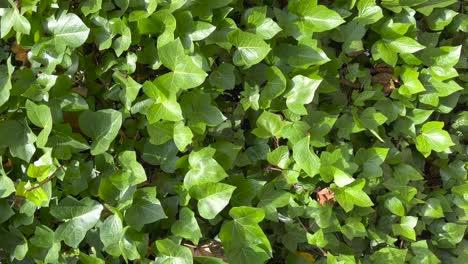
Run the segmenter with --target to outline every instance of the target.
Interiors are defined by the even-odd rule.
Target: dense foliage
[[[468,18],[464,0],[125,0],[7,0],[0,3],[0,263],[152,263],[156,264],[287,263],[468,263],[467,219],[468,110]]]

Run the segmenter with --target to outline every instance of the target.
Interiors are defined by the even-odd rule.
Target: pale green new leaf
[[[314,97],[316,91],[322,80],[320,79],[312,79],[305,76],[300,75],[296,75],[292,80],[292,87],[290,91],[285,96],[286,100],[286,104],[289,110],[296,114],[301,115],[306,115],[307,111],[303,105],[311,103]]]
[[[196,185],[190,188],[190,196],[198,200],[198,211],[201,216],[206,219],[212,219],[216,217],[227,205],[236,187],[227,184],[221,183],[206,183],[204,184]]]
[[[355,206],[364,207],[370,207],[374,205],[372,201],[368,195],[363,191],[363,189],[366,183],[365,179],[360,179],[355,181],[351,184],[344,187],[332,187],[332,189],[335,193],[335,198],[341,206],[347,212],[351,211]]]
[[[432,121],[424,124],[421,129],[421,133],[416,137],[416,147],[425,157],[429,156],[432,150],[438,152],[442,152],[448,150],[448,148],[455,145],[447,131],[443,130],[444,122]]]
[[[54,36],[54,41],[59,45],[65,45],[72,48],[76,48],[80,46],[85,42],[88,37],[90,30],[76,14],[70,13],[62,13],[58,18],[54,19],[50,19],[47,23],[47,28]]]
[[[190,187],[201,184],[213,182],[212,183],[218,182],[227,177],[227,175],[223,168],[213,158],[214,152],[215,154],[215,149],[208,147],[200,150],[191,152],[189,158],[189,163],[191,168],[185,176],[184,181],[184,185]]]
[[[178,149],[183,152],[190,143],[192,142],[193,134],[189,127],[185,126],[181,121],[174,126],[174,142]]]
[[[388,46],[395,52],[402,54],[414,53],[421,50],[425,48],[425,46],[420,44],[414,39],[409,37],[403,36],[396,39],[384,39],[387,43]]]

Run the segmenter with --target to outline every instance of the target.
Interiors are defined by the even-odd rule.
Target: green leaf
[[[233,61],[236,66],[244,66],[245,68],[249,68],[254,65],[260,63],[267,55],[271,49],[269,45],[265,42],[257,35],[239,30],[235,30],[229,33],[228,36],[229,41],[237,48],[235,52],[233,57]]]
[[[286,168],[289,163],[289,148],[286,146],[280,146],[271,152],[267,154],[267,159],[269,163],[284,169],[285,168]]]
[[[193,186],[208,183],[214,183],[218,182],[227,177],[227,175],[223,168],[213,158],[214,152],[215,154],[215,149],[208,147],[202,149],[198,151],[192,151],[189,156],[190,169],[185,176],[184,180],[184,184],[189,188]]]
[[[2,15],[0,31],[0,38],[4,38],[10,31],[12,27],[16,32],[24,34],[29,34],[30,32],[31,26],[29,21],[24,17],[20,14],[19,10],[15,6],[14,8],[10,8],[4,9],[4,11]]]
[[[62,240],[69,246],[73,248],[77,248],[81,241],[84,239],[87,232],[96,225],[99,220],[103,207],[102,205],[88,198],[81,200],[77,200],[73,197],[67,196],[59,202],[59,204],[51,207],[50,214],[60,221],[64,221],[65,222],[59,225],[55,232],[57,239]]]
[[[207,183],[203,184],[196,185],[190,188],[190,196],[198,200],[198,211],[201,216],[206,219],[212,219],[216,217],[227,205],[236,187],[227,184],[221,183]]]
[[[260,94],[259,100],[259,104],[261,108],[265,108],[269,107],[271,100],[278,97],[283,93],[286,88],[286,79],[280,69],[274,66],[267,68],[266,72],[266,76],[268,80],[268,82],[262,90]]]
[[[50,19],[47,23],[47,28],[54,36],[54,42],[60,45],[65,45],[72,48],[76,48],[80,46],[87,40],[90,30],[76,14],[70,13],[62,13],[58,18],[54,19]]]
[[[282,129],[285,125],[285,123],[282,119],[281,116],[271,113],[267,111],[264,111],[258,118],[256,122],[257,126],[257,128],[253,130],[253,133],[259,137],[264,138],[266,138],[274,136],[280,136],[281,134]]]
[[[182,112],[181,107],[177,101],[175,94],[166,94],[166,90],[161,87],[159,87],[150,82],[145,82],[143,85],[143,89],[146,95],[147,95],[154,100],[148,101],[150,105],[147,109],[143,110],[147,118],[150,123],[154,123],[163,120],[170,121],[174,121],[174,122],[183,120]]]
[[[119,85],[122,89],[119,95],[120,99],[124,104],[126,109],[130,110],[131,104],[136,98],[142,85],[133,80],[130,76],[125,76],[121,73],[116,71],[112,76],[117,85]]]
[[[174,127],[174,141],[179,151],[184,151],[187,146],[192,142],[193,134],[189,127],[184,126],[184,124],[180,122],[181,123],[177,123]]]
[[[422,126],[420,134],[416,138],[416,147],[425,157],[429,156],[432,150],[438,152],[442,152],[455,145],[452,141],[450,135],[446,131],[442,129],[445,123],[442,122],[432,121],[426,123]]]
[[[318,5],[314,6],[310,5],[306,7],[297,10],[297,14],[302,17],[303,20],[298,21],[299,26],[307,28],[314,32],[321,32],[330,30],[337,27],[346,21],[336,12],[330,9],[323,5]]]
[[[301,115],[306,115],[307,111],[303,105],[311,103],[314,97],[316,91],[322,80],[318,79],[313,79],[300,75],[296,75],[292,80],[292,87],[290,91],[285,95],[286,99],[286,104],[289,110],[296,114]]]
[[[12,87],[11,80],[11,76],[14,70],[14,68],[11,63],[11,58],[10,56],[7,60],[6,64],[4,64],[0,65],[0,106],[7,102],[10,96],[10,91]]]
[[[116,187],[121,190],[124,190],[130,187],[144,182],[147,180],[145,171],[142,165],[137,161],[136,154],[134,151],[122,151],[118,157],[118,161],[120,165],[120,169],[111,174],[109,177],[110,182]]]
[[[403,95],[408,96],[419,93],[425,91],[423,84],[419,81],[418,76],[419,78],[419,73],[413,69],[405,67],[401,76],[403,83],[403,85],[399,87],[398,92]]]
[[[423,240],[412,243],[411,244],[411,251],[413,252],[414,256],[410,259],[410,263],[412,264],[423,263],[441,263],[440,261],[434,253],[430,250],[428,246],[427,241]]]
[[[85,0],[80,3],[80,8],[82,12],[85,16],[87,16],[91,14],[99,12],[102,7],[102,0]]]
[[[455,16],[459,14],[458,13],[452,10],[448,9],[435,9],[427,18],[426,16],[426,20],[430,29],[434,31],[438,31],[443,30],[446,26],[450,24]]]
[[[359,13],[358,11],[358,16],[354,20],[362,24],[372,24],[378,21],[383,18],[383,15],[382,10],[377,4],[376,6],[375,0],[359,0],[357,6]]]
[[[367,182],[363,179],[358,179],[349,185],[342,187],[331,187],[335,194],[335,198],[339,204],[343,207],[343,209],[347,212],[351,211],[355,206],[364,207],[369,207],[374,205],[372,201],[368,195],[362,190]]]
[[[231,209],[229,213],[233,220],[223,224],[219,236],[225,249],[225,253],[230,263],[263,263],[271,257],[271,246],[267,238],[260,227],[257,224],[264,219],[264,213],[262,209],[249,207],[236,207]]]
[[[113,256],[123,256],[125,260],[132,260],[139,259],[140,255],[136,246],[131,237],[129,236],[130,234],[128,227],[124,227],[121,218],[120,214],[113,214],[107,218],[100,226],[100,231],[99,235],[101,240],[104,245],[104,250]]]
[[[452,248],[461,241],[462,241],[467,227],[465,224],[447,223],[442,220],[434,221],[428,229],[429,229],[432,234],[432,241],[434,245],[440,248]]]
[[[31,101],[27,100],[25,105],[27,112],[28,119],[36,126],[43,128],[43,129],[39,134],[37,138],[36,143],[38,147],[43,147],[46,145],[47,141],[52,129],[52,117],[51,112],[49,107],[45,105],[37,105]]]
[[[425,201],[425,203],[421,209],[421,215],[426,217],[435,218],[440,218],[444,217],[444,214],[442,206],[440,200],[436,198],[429,198],[429,199]]]
[[[296,162],[301,169],[304,170],[309,177],[312,177],[318,174],[320,166],[320,160],[316,154],[311,150],[310,145],[310,137],[308,136],[302,139],[294,144],[293,149],[293,157]]]
[[[156,197],[156,187],[146,187],[137,190],[133,195],[133,200],[132,204],[125,212],[124,218],[127,223],[136,230],[140,230],[146,224],[148,224],[167,218],[163,208],[160,202]]]
[[[93,112],[89,111],[85,111],[80,115],[79,119],[79,123],[80,127],[84,134],[92,138],[93,142],[91,146],[91,155],[98,155],[108,150],[110,145],[117,135],[120,128],[122,124],[122,114],[116,110],[110,109],[106,109]]]
[[[234,71],[235,67],[231,64],[227,63],[223,63],[218,67],[210,74],[209,79],[210,84],[214,86],[223,90],[231,90],[234,88],[235,84],[235,78]]]
[[[404,237],[410,240],[416,240],[416,233],[414,228],[415,228],[417,224],[418,218],[413,216],[403,216],[401,219],[401,223],[399,224],[394,224],[392,225],[392,229],[394,234],[397,235]]]
[[[172,240],[168,239],[163,240],[159,240],[155,242],[156,247],[159,253],[155,260],[155,264],[171,264],[175,263],[182,264],[193,264],[192,254],[189,248],[175,244]]]
[[[396,215],[403,217],[405,214],[405,208],[402,202],[396,197],[392,197],[390,198],[385,200],[384,206],[391,212]]]
[[[404,36],[403,36],[396,39],[388,40],[390,39],[385,39],[386,43],[387,42],[389,47],[395,52],[402,54],[414,53],[421,50],[425,48],[426,47],[422,45],[412,38]]]
[[[171,231],[173,234],[189,240],[193,242],[194,244],[198,244],[200,238],[202,238],[202,234],[199,226],[196,219],[193,211],[186,207],[184,207],[179,210],[179,219],[171,225]]]
[[[407,249],[399,249],[388,247],[387,247],[380,249],[374,253],[370,256],[370,260],[374,263],[388,262],[390,260],[394,263],[404,263],[406,258],[407,253]]]
[[[390,65],[395,66],[397,62],[398,58],[398,56],[396,52],[390,47],[388,43],[382,40],[377,40],[372,46],[372,56],[374,60],[378,60],[380,59]]]
[[[14,192],[15,192],[15,189],[14,182],[6,175],[2,165],[2,157],[0,157],[0,199],[3,198],[7,197]]]

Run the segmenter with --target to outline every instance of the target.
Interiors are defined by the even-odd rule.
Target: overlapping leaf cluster
[[[1,2],[0,11],[0,263],[199,263],[203,264],[238,263],[468,263],[468,242],[465,238],[468,216],[467,149],[468,25],[466,1],[446,0],[243,0],[10,0]]]

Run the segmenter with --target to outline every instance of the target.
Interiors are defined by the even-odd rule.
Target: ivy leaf
[[[159,253],[155,260],[155,264],[170,264],[174,263],[183,264],[192,264],[193,262],[192,254],[189,248],[175,244],[172,240],[168,239],[160,240],[155,242],[156,247]]]
[[[401,219],[401,223],[399,224],[393,224],[392,227],[393,232],[395,235],[399,235],[411,240],[416,240],[416,233],[414,228],[415,228],[417,224],[418,218],[413,216],[403,216]]]
[[[81,10],[85,16],[87,16],[91,14],[99,12],[102,6],[102,0],[86,0],[82,2],[81,1],[80,6]]]
[[[91,146],[91,155],[97,155],[107,151],[115,137],[116,137],[120,128],[122,124],[122,114],[116,110],[110,109],[106,109],[93,112],[89,111],[85,111],[80,115],[79,120],[79,125],[84,134],[92,138],[93,142]]]
[[[416,147],[425,157],[429,156],[432,150],[437,152],[441,152],[446,151],[449,147],[454,146],[454,144],[451,139],[450,135],[446,131],[442,129],[445,123],[442,122],[433,121],[425,123],[422,127],[421,132],[416,138]]]
[[[112,76],[115,81],[122,89],[119,96],[121,101],[124,103],[125,107],[129,110],[131,106],[131,104],[136,98],[138,94],[141,87],[141,85],[128,76],[126,77],[121,73],[116,71]]]
[[[43,147],[46,145],[47,141],[52,129],[52,117],[51,112],[49,107],[45,105],[37,105],[31,101],[27,100],[25,105],[27,112],[28,119],[36,126],[43,128],[43,129],[39,134],[36,140],[37,147]]]
[[[109,176],[110,182],[120,190],[124,190],[131,186],[133,186],[144,182],[147,180],[145,171],[142,165],[137,161],[136,157],[136,153],[133,151],[124,151],[119,154],[118,159],[121,169],[116,171]]]
[[[411,244],[411,251],[413,252],[414,256],[410,259],[410,263],[412,264],[421,263],[441,263],[440,261],[434,253],[430,250],[428,246],[427,242],[428,241],[423,240],[412,243]]]
[[[379,250],[370,256],[370,260],[375,263],[384,262],[389,262],[387,261],[391,259],[392,263],[404,263],[406,258],[407,253],[407,249],[399,249],[388,247],[380,249]]]
[[[249,207],[236,207],[231,209],[229,213],[233,220],[225,222],[221,229],[219,236],[225,249],[225,254],[227,255],[229,262],[236,263],[263,263],[271,257],[271,246],[267,238],[260,227],[257,224],[264,219],[264,213],[262,209]]]
[[[147,95],[154,100],[148,101],[150,105],[147,109],[143,110],[147,117],[150,123],[154,123],[161,120],[172,121],[176,122],[183,119],[181,107],[177,101],[175,94],[166,94],[163,90],[152,83],[147,81],[143,85],[143,89],[146,95]]]
[[[378,60],[380,59],[390,65],[395,66],[397,62],[398,58],[398,54],[390,47],[388,43],[382,40],[377,40],[372,46],[372,56],[374,60]]]
[[[321,32],[330,30],[337,27],[345,22],[343,18],[339,14],[323,5],[318,5],[314,6],[308,6],[304,8],[297,10],[298,14],[303,18],[303,21],[296,22],[301,26],[304,26],[314,32]]]
[[[198,200],[198,211],[201,216],[206,219],[212,219],[216,217],[227,205],[236,187],[227,184],[221,183],[206,183],[204,184],[196,185],[190,188],[190,196]]]
[[[411,68],[405,67],[403,72],[401,76],[402,77],[403,85],[399,87],[398,92],[403,95],[408,96],[419,93],[425,91],[425,89],[422,83],[418,80],[419,74],[418,72]]]
[[[193,134],[189,127],[185,127],[183,123],[177,123],[174,127],[174,141],[179,151],[184,151],[187,146],[192,142]]]
[[[366,183],[365,179],[358,179],[349,185],[342,187],[332,187],[332,189],[335,193],[335,198],[339,204],[343,207],[343,209],[347,212],[351,211],[355,206],[364,207],[370,207],[374,205],[372,201],[363,189]]]
[[[10,31],[12,27],[16,32],[25,34],[29,34],[31,29],[31,27],[30,23],[25,17],[20,14],[19,10],[15,7],[13,8],[8,8],[4,9],[4,11],[2,15],[0,31],[1,31],[0,38],[4,38]]]
[[[62,240],[69,246],[73,248],[77,248],[79,244],[85,237],[87,231],[94,227],[99,220],[103,207],[102,205],[88,198],[81,200],[76,200],[75,198],[68,196],[61,200],[58,205],[51,207],[50,214],[57,219],[65,222],[58,226],[55,232],[57,239]]]
[[[236,66],[244,66],[245,68],[249,68],[254,65],[262,61],[267,55],[271,49],[269,45],[265,42],[257,35],[239,30],[235,30],[228,34],[228,39],[237,49],[234,54],[233,61]]]
[[[214,86],[223,90],[231,90],[234,88],[235,84],[235,76],[234,72],[235,68],[232,64],[226,63],[222,63],[219,67],[210,74],[209,79],[210,84]]]
[[[190,169],[185,176],[184,180],[184,184],[189,188],[193,186],[208,183],[214,183],[218,182],[228,176],[222,167],[213,158],[214,152],[215,154],[215,149],[207,147],[198,151],[194,151],[190,153],[189,158]]]
[[[421,50],[425,48],[426,47],[422,45],[412,38],[404,36],[403,36],[396,39],[388,40],[390,39],[383,39],[387,42],[389,47],[395,52],[402,54],[414,53]]]
[[[281,133],[282,129],[285,125],[285,123],[281,118],[279,115],[274,114],[267,111],[264,111],[258,118],[256,122],[257,126],[253,131],[254,134],[260,137],[265,138],[271,137],[274,136],[279,136]]]
[[[426,200],[424,205],[421,209],[421,214],[426,217],[435,218],[440,218],[444,217],[444,214],[442,206],[440,200],[436,198],[428,198],[430,199]]]
[[[129,225],[137,230],[141,230],[144,225],[158,221],[167,217],[162,207],[160,201],[156,197],[156,187],[147,187],[136,190],[133,196],[133,200],[132,204],[125,212],[124,219]]]
[[[301,115],[306,115],[307,111],[303,105],[311,103],[314,97],[316,90],[320,84],[322,80],[317,79],[313,79],[300,75],[296,75],[292,80],[292,87],[290,91],[285,95],[286,99],[286,104],[289,110],[296,114]]]
[[[131,235],[128,228],[123,226],[123,223],[121,217],[123,217],[119,214],[114,214],[106,218],[106,219],[100,226],[100,238],[104,246],[104,250],[113,256],[117,257],[122,255],[126,260],[135,260],[140,258],[140,255],[136,246],[132,239],[129,235]]]
[[[382,10],[377,4],[376,6],[375,0],[359,0],[357,6],[359,13],[358,11],[358,16],[354,20],[360,23],[365,24],[372,24],[378,21],[384,17],[382,11]]]
[[[12,87],[11,80],[11,76],[13,72],[14,68],[11,63],[11,58],[10,56],[7,60],[6,64],[4,64],[0,65],[0,106],[1,106],[6,102],[7,102],[10,96],[10,91]],[[2,28],[3,30],[3,25]]]
[[[405,214],[405,208],[401,200],[396,197],[392,197],[386,200],[385,201],[384,206],[391,212],[396,215],[403,217]]]
[[[47,29],[54,35],[54,39],[56,43],[65,45],[72,48],[76,48],[80,46],[85,42],[88,37],[90,30],[83,22],[78,16],[72,13],[63,13],[56,19],[50,19],[47,23]]]
[[[179,212],[179,219],[171,225],[171,231],[173,234],[189,240],[193,242],[194,244],[198,244],[199,239],[203,237],[199,226],[196,219],[193,211],[186,207],[182,207]]]
[[[467,226],[462,224],[452,223],[447,223],[443,220],[439,220],[432,223],[430,227],[428,228],[432,234],[433,239],[433,243],[440,248],[452,248],[462,240],[464,236]]]
[[[302,139],[294,144],[293,149],[293,157],[296,162],[301,169],[305,171],[308,176],[312,177],[318,174],[320,166],[320,160],[316,154],[312,150],[311,152],[309,141],[310,143],[310,137],[308,136]]]

